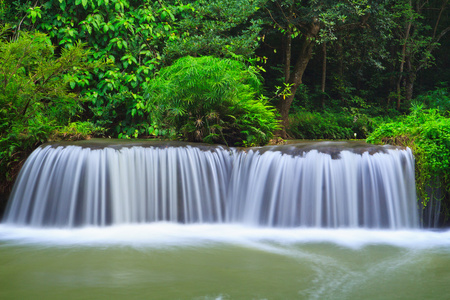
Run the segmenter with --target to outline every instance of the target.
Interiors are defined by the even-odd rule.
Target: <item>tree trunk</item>
[[[397,110],[399,110],[401,105],[401,83],[403,78],[403,74],[405,61],[406,56],[407,44],[409,37],[413,19],[412,15],[406,26],[404,40],[402,47],[402,51],[400,63],[399,73],[399,77],[397,83]],[[409,2],[409,8],[412,12],[412,4],[411,0]]]
[[[285,54],[284,69],[284,78],[285,82],[288,82],[290,78],[290,69],[291,61],[292,41],[292,33],[289,31],[288,31],[286,36],[285,37],[285,46],[284,50]]]
[[[286,83],[290,85],[290,93],[288,96],[280,98],[277,107],[278,111],[280,114],[282,127],[281,131],[276,134],[280,135],[283,138],[287,138],[286,129],[288,125],[288,120],[289,110],[292,103],[294,99],[296,91],[302,83],[302,78],[305,70],[311,58],[312,54],[312,50],[316,41],[314,37],[317,33],[319,28],[317,24],[312,26],[311,34],[306,35],[305,33],[302,37],[302,45],[297,57],[297,60],[292,71],[289,76],[289,79]]]
[[[343,49],[343,44],[341,36],[339,36],[337,42],[337,55],[339,60],[338,69],[338,74],[339,78],[343,78],[344,68],[344,63],[343,65],[344,60]]]
[[[409,103],[412,99],[413,94],[414,80],[410,80],[412,79],[408,77],[407,81],[406,79],[405,92],[405,102],[407,102]]]
[[[407,57],[406,63],[408,72],[405,82],[405,101],[409,104],[413,97],[413,92],[414,84],[416,77],[416,72],[414,71],[412,66],[410,57]]]
[[[322,43],[323,49],[322,70],[322,78],[321,87],[322,97],[321,101],[322,107],[323,109],[325,106],[325,97],[326,79],[326,73],[327,63],[326,61],[327,57],[327,53],[326,42]]]

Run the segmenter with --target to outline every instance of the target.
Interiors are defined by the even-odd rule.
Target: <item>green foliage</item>
[[[4,0],[0,0],[0,20],[2,20],[6,17],[5,16],[7,9],[6,4]]]
[[[264,7],[269,13],[267,23],[284,35],[290,34],[293,39],[304,35],[306,31],[310,29],[305,26],[312,23],[314,18],[320,23],[319,42],[332,41],[337,39],[342,26],[359,20],[357,19],[367,14],[378,12],[384,5],[378,1],[370,1],[366,0],[358,1],[342,1],[338,2],[331,0],[296,1],[286,0],[272,0],[264,2]]]
[[[266,0],[242,0],[238,1],[218,0],[198,0],[192,2],[190,9],[184,11],[181,19],[178,25],[179,32],[182,32],[180,40],[169,40],[165,52],[168,56],[177,58],[188,55],[195,56],[201,55],[228,56],[230,52],[238,55],[242,55],[248,58],[253,54],[255,50],[259,45],[261,27],[263,20],[259,18],[256,18],[255,14]]]
[[[289,126],[287,129],[288,134],[292,137],[304,139],[351,139],[353,134],[351,128],[341,127],[339,124],[338,116],[330,114],[326,115],[316,112],[298,111],[298,112],[289,116]]]
[[[349,94],[347,101],[333,99],[327,95],[327,104],[324,109],[320,102],[318,91],[309,91],[305,84],[301,84],[290,110],[289,123],[287,130],[290,137],[304,139],[365,139],[379,124],[384,123],[399,114],[396,110],[390,110],[369,104],[366,100],[358,96]]]
[[[440,188],[447,194],[450,192],[450,175],[448,171],[450,167],[450,119],[441,115],[437,109],[423,109],[423,105],[417,105],[412,108],[411,114],[397,119],[396,121],[384,124],[375,130],[369,137],[367,141],[371,143],[385,143],[410,147],[415,155],[416,163],[416,183],[419,194],[425,207],[428,200],[428,196],[426,192],[427,187]]]
[[[396,42],[399,44],[398,56],[397,60],[402,61],[402,49],[404,47],[410,63],[413,65],[412,68],[417,68],[422,65],[420,68],[425,68],[429,67],[433,64],[434,58],[432,54],[432,50],[439,45],[438,41],[435,36],[436,32],[433,33],[433,26],[439,25],[432,22],[429,25],[422,10],[431,8],[437,10],[437,7],[433,7],[437,3],[424,3],[416,6],[416,4],[406,0],[395,1],[392,7],[392,17],[395,25],[393,31],[397,36]],[[412,29],[408,36],[405,31],[410,25]],[[439,2],[438,7],[442,6]]]
[[[301,110],[299,110],[295,113],[290,115],[289,126],[287,129],[288,134],[293,138],[308,139],[360,139],[364,138],[373,130],[376,123],[374,119],[365,114],[352,112],[353,111],[343,111],[337,112],[328,110],[321,112],[312,112]]]
[[[86,59],[88,53],[80,43],[62,50],[60,56],[56,58],[50,39],[42,33],[33,33],[21,32],[20,37],[14,41],[0,40],[0,170],[2,182],[6,182],[15,176],[10,173],[14,164],[20,163],[21,154],[31,150],[37,145],[47,141],[54,132],[67,125],[71,120],[75,120],[81,111],[81,101],[76,94],[68,92],[70,75],[87,70]],[[101,67],[98,63],[89,67]],[[0,28],[1,33],[8,28]]]
[[[85,121],[79,121],[77,122],[72,122],[65,126],[60,126],[55,129],[49,137],[49,141],[54,140],[81,140],[90,139],[91,136],[100,136],[104,134],[104,129],[96,126],[93,123]]]
[[[440,113],[448,116],[448,114],[450,111],[450,96],[448,87],[442,86],[444,87],[437,87],[433,90],[427,92],[416,97],[415,101],[416,105],[423,104],[427,108],[437,109]]]
[[[149,119],[144,110],[138,108],[143,104],[142,93],[142,86],[165,62],[163,51],[166,42],[180,39],[180,34],[174,26],[177,15],[191,7],[183,4],[170,5],[165,1],[149,1],[138,2],[127,0],[43,0],[36,6],[34,2],[26,1],[26,5],[17,7],[17,16],[15,28],[35,28],[48,33],[54,43],[63,49],[72,47],[81,40],[92,50],[87,56],[88,62],[94,64],[99,61],[110,61],[109,67],[102,69],[93,69],[88,72],[70,73],[70,89],[79,92],[90,101],[83,105],[86,109],[84,118],[89,119],[97,125],[106,129],[106,134],[113,136],[135,136],[136,130],[139,135],[148,135]]]
[[[196,58],[188,56],[177,60],[172,66],[163,68],[157,77],[148,83],[146,98],[146,111],[152,114],[162,127],[173,129],[175,134],[179,134],[189,141],[202,141],[210,143],[224,143],[230,145],[259,145],[267,143],[278,126],[274,109],[268,105],[265,99],[256,100],[257,94],[261,92],[262,83],[255,68],[246,66],[243,62],[230,59],[221,59],[208,56]]]

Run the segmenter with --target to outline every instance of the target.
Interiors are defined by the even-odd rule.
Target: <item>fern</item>
[[[242,61],[230,59],[221,59],[209,56],[195,58],[188,56],[179,59],[171,66],[161,69],[159,76],[148,82],[146,89],[147,111],[162,127],[173,128],[177,133],[181,133],[186,140],[214,143],[223,143],[229,145],[237,145],[252,144],[266,144],[279,126],[276,117],[275,109],[267,104],[267,99],[257,99],[262,89],[261,79],[255,68],[246,66]]]

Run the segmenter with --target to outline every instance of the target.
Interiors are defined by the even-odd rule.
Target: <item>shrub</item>
[[[330,111],[318,112],[311,112],[299,110],[295,113],[290,115],[289,120],[289,125],[287,129],[288,134],[293,138],[310,139],[342,139],[365,138],[373,129],[374,120],[365,114],[347,111],[335,112]]]
[[[257,95],[261,92],[262,85],[256,69],[236,60],[215,58],[210,56],[196,57],[187,56],[179,59],[171,66],[163,68],[157,77],[149,82],[146,88],[146,104],[145,108],[159,124],[161,127],[170,129],[174,134],[179,135],[189,141],[216,143],[223,143],[229,145],[259,145],[267,143],[279,125],[276,117],[274,108],[268,105],[266,99],[257,99]]]
[[[438,87],[433,90],[427,92],[418,96],[414,101],[418,104],[423,104],[427,108],[431,108],[438,109],[441,114],[448,114],[450,111],[450,96],[448,87]]]
[[[450,119],[445,117],[436,109],[423,109],[423,105],[416,105],[412,107],[411,114],[399,118],[394,122],[390,122],[382,125],[373,132],[366,141],[373,143],[382,143],[398,145],[410,147],[415,155],[416,165],[416,184],[419,196],[425,207],[429,198],[427,194],[427,188],[442,189],[444,195],[450,193],[450,175],[448,171],[450,167]]]
[[[63,128],[76,119],[81,109],[81,101],[76,94],[68,92],[69,75],[89,68],[85,62],[86,52],[81,43],[63,50],[58,58],[54,55],[54,48],[46,34],[21,32],[20,37],[15,41],[0,40],[0,103],[0,183],[0,193],[8,188],[26,154],[39,144],[47,141],[54,132]],[[8,29],[4,26],[0,31],[0,36]],[[99,67],[101,64],[94,64],[89,67]]]
[[[29,0],[9,1],[5,9],[5,19],[14,25],[15,34],[19,34],[22,29],[37,29],[48,34],[54,45],[58,45],[57,52],[61,48],[71,48],[81,41],[93,51],[86,54],[86,59],[93,64],[107,59],[110,63],[103,69],[94,68],[88,71],[70,74],[70,87],[79,92],[87,100],[84,104],[84,119],[90,119],[95,125],[105,128],[107,135],[115,137],[146,136],[150,135],[147,115],[142,115],[143,111],[136,108],[142,106],[142,84],[167,62],[164,53],[165,45],[172,40],[178,44],[185,34],[176,28],[176,21],[183,12],[191,9],[191,4],[184,4],[179,1],[156,1],[148,0],[140,1],[118,0],[105,1],[77,0],[51,0],[35,1]],[[2,15],[0,4],[0,20]]]

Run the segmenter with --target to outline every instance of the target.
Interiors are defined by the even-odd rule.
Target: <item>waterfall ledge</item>
[[[333,142],[311,143],[300,143],[291,145],[244,149],[213,146],[158,142],[108,143],[96,141],[76,143],[58,143],[42,146],[31,154],[20,173],[10,198],[4,219],[4,223],[37,227],[63,227],[98,226],[166,221],[181,223],[228,223],[270,227],[359,228],[383,228],[394,229],[419,228],[419,223],[414,178],[414,159],[410,150],[359,143]]]

